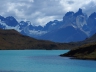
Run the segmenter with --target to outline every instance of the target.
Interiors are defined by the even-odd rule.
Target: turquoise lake
[[[68,52],[68,50],[1,50],[0,53],[0,72],[96,72],[96,61],[92,60],[81,60],[71,59],[68,57],[61,57],[58,55]]]

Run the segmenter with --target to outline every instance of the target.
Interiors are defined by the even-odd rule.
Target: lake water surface
[[[59,55],[63,53],[65,53],[69,50],[1,50],[0,53],[0,72],[96,72],[96,61],[88,60],[79,60],[71,59],[67,57],[60,57]]]

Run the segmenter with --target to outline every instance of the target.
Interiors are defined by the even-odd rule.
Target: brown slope
[[[18,49],[67,49],[71,47],[74,47],[76,45],[64,43],[56,43],[49,41],[39,40],[26,36],[22,35],[16,31],[14,30],[4,30],[0,29],[0,48],[1,50],[8,49],[6,50],[13,49],[11,50]]]
[[[84,40],[84,42],[88,43],[95,42],[96,42],[96,32],[95,34],[91,36],[91,37]]]
[[[78,46],[78,47],[74,49],[69,51],[68,53],[62,54],[59,56],[66,56],[80,59],[87,59],[96,60],[96,32],[94,35],[89,38],[88,38],[85,40],[77,43],[78,45],[81,44],[83,46]]]
[[[67,53],[59,55],[61,56],[65,56],[72,57],[78,59],[85,59],[96,60],[96,43],[89,43],[91,44],[86,44],[77,48],[70,51]]]
[[[96,33],[90,37],[85,39],[85,40],[79,42],[75,42],[73,43],[78,45],[78,46],[91,43],[95,43],[96,41]]]

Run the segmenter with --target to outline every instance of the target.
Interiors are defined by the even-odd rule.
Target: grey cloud
[[[82,6],[83,10],[83,12],[88,14],[89,15],[94,12],[96,12],[96,8],[95,10],[96,6],[96,3],[95,3],[92,1],[87,5]]]
[[[71,1],[67,1],[68,4],[74,4],[74,1],[70,0]]]
[[[45,25],[41,23],[45,23],[51,20],[58,19],[62,19],[62,18],[67,11],[68,9],[69,11],[71,6],[71,10],[76,11],[76,9],[83,8],[84,10],[84,12],[89,13],[93,12],[95,7],[96,6],[92,7],[89,6],[94,5],[96,4],[94,2],[92,3],[93,0],[89,2],[91,3],[88,4],[85,4],[85,6],[83,2],[86,2],[82,0],[79,1],[81,2],[80,5],[76,6],[78,2],[77,0],[34,0],[34,2],[33,2],[30,0],[0,0],[0,6],[1,4],[0,9],[0,14],[6,17],[7,16],[14,16],[18,21],[25,20],[31,21],[32,23],[33,24],[40,25],[38,24]],[[63,3],[61,4],[60,2],[62,1]],[[67,4],[64,3],[66,2]],[[88,1],[90,0],[86,0]],[[96,2],[95,0],[94,0],[95,2]]]
[[[5,5],[1,7],[0,6],[1,12],[0,13],[5,16],[10,16],[10,15],[15,17],[18,21],[26,19],[27,20],[32,21],[30,22],[35,23],[38,19],[42,18],[43,20],[45,17],[47,23],[51,18],[52,20],[55,19],[61,19],[62,18],[62,14],[64,14],[63,11],[63,10],[60,4],[59,5],[59,0],[34,0],[34,2],[33,3],[28,1],[29,0],[4,0],[2,1],[0,0],[0,3]],[[13,7],[12,9],[10,8]],[[48,18],[49,20],[47,20]],[[4,13],[1,13],[2,12]],[[44,22],[45,24],[45,21]]]

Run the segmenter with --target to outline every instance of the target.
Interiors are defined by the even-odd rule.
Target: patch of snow
[[[0,24],[3,26],[5,26],[5,29],[14,29],[18,31],[19,32],[21,32],[20,28],[19,30],[20,26],[18,25],[14,27],[10,26],[7,25],[7,24],[0,20]]]
[[[37,30],[33,29],[35,30],[29,30],[30,34],[38,35],[42,35],[47,33],[47,31],[43,31]]]
[[[3,21],[2,22],[0,18],[0,24],[3,26],[7,26]]]
[[[30,23],[32,22],[28,21],[27,20],[28,26],[32,24]]]
[[[53,23],[52,26],[56,25],[56,23]]]
[[[23,23],[18,23],[21,25],[23,25]]]
[[[76,29],[77,27],[78,26],[72,25],[72,27]]]
[[[14,27],[8,26],[7,25],[5,29],[14,29],[18,31],[19,32],[21,32],[20,27],[19,25],[18,25]]]
[[[78,16],[76,19],[76,23],[78,28],[82,28],[84,25],[88,25],[87,24],[85,17],[81,15],[82,16]]]

